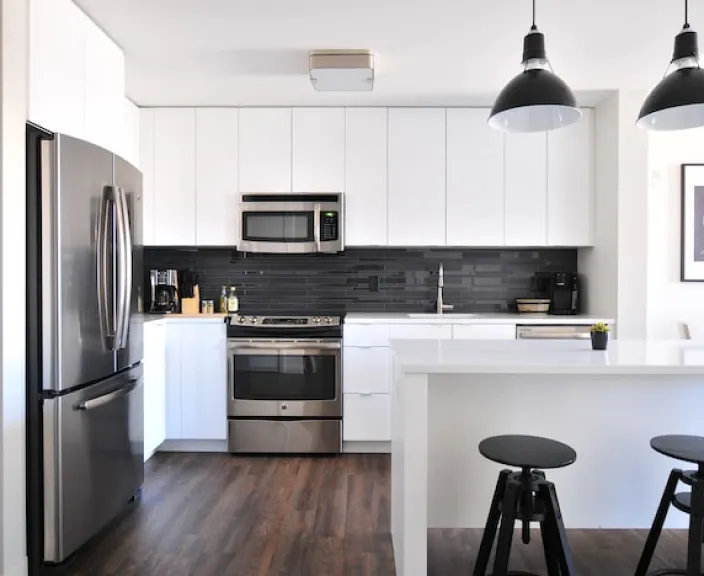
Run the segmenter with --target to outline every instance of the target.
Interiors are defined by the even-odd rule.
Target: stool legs
[[[506,576],[508,571],[508,565],[510,553],[520,494],[520,483],[512,480],[508,482],[502,504],[501,514],[502,513],[493,571],[493,576]]]
[[[700,576],[701,560],[701,545],[703,534],[703,530],[702,523],[704,519],[703,515],[704,501],[704,482],[699,481],[695,481],[692,486],[691,497],[691,506],[688,539],[687,566],[687,576]]]
[[[490,556],[500,519],[501,519],[501,503],[506,491],[507,480],[512,471],[508,469],[505,469],[500,472],[490,507],[484,532],[482,538],[473,574],[473,576],[484,576],[489,563]]]
[[[539,494],[546,507],[546,517],[544,522],[550,527],[551,539],[555,543],[555,547],[558,557],[560,568],[560,576],[570,576],[574,574],[574,570],[572,557],[560,508],[555,489],[554,484],[550,482],[542,481],[539,486]]]
[[[646,576],[648,568],[652,559],[671,501],[674,496],[677,485],[682,476],[682,471],[678,469],[672,469],[667,482],[651,528],[645,543],[643,551],[635,572],[634,576]]]

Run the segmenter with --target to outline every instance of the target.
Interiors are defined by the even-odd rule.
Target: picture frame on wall
[[[681,282],[704,282],[704,164],[681,164]]]

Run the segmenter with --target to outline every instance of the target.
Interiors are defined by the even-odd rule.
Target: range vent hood
[[[311,82],[316,91],[373,91],[374,77],[374,56],[372,52],[367,50],[317,50],[309,52],[309,66]]]

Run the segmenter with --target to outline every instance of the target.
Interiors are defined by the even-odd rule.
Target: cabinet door
[[[155,197],[154,174],[154,153],[155,139],[154,134],[155,120],[155,110],[150,108],[142,108],[139,112],[139,152],[140,158],[139,167],[143,175],[143,242],[145,246],[155,245],[154,227],[155,223]]]
[[[452,246],[502,246],[504,242],[504,134],[489,127],[487,123],[489,109],[447,109],[447,245]]]
[[[409,324],[404,325],[400,324],[390,326],[390,339],[452,339],[452,325],[448,324],[409,325]]]
[[[85,95],[86,29],[92,22],[71,0],[32,0],[29,4],[29,101],[28,117],[31,121],[52,131],[60,132],[79,138],[85,138]]]
[[[529,133],[523,134],[511,133],[505,135],[505,245],[510,246],[546,246],[547,208],[547,133]]]
[[[390,441],[390,394],[344,394],[343,401],[343,441]]]
[[[129,100],[123,97],[123,105],[125,112],[125,138],[122,149],[121,156],[130,163],[141,170],[140,153],[140,109]]]
[[[236,246],[238,238],[237,204],[238,182],[238,110],[234,108],[203,108],[197,110],[197,140],[196,151],[197,157],[196,244],[200,246]]]
[[[453,325],[453,339],[460,340],[514,340],[516,337],[516,326],[513,324],[496,324],[492,325]]]
[[[181,324],[166,324],[165,372],[166,439],[183,439],[182,430],[182,335],[183,330]]]
[[[340,192],[344,190],[345,180],[345,110],[341,108],[295,108],[293,112],[293,121],[292,179],[294,192]]]
[[[291,192],[292,136],[292,112],[290,108],[242,108],[239,115],[239,193],[254,192]]]
[[[116,154],[123,155],[127,132],[124,101],[125,89],[124,64],[124,56],[121,49],[96,25],[91,22],[87,27],[85,71],[86,78],[85,98],[86,139]]]
[[[389,112],[388,176],[389,196],[389,246],[441,246],[446,244],[445,135],[445,109],[391,108]]]
[[[591,109],[582,109],[583,117],[579,122],[562,129],[550,131],[547,137],[548,146],[547,167],[548,171],[547,236],[547,244],[557,246],[588,246],[593,244],[594,184],[593,139],[593,114]]]
[[[227,395],[227,344],[225,324],[199,323],[182,324],[182,435],[184,439],[224,440],[227,436],[227,415],[226,411]]]
[[[170,246],[191,246],[196,243],[196,114],[194,108],[159,108],[155,110],[154,181],[154,244]]]
[[[145,460],[154,453],[166,438],[166,393],[165,370],[165,344],[166,326],[147,323],[144,329],[144,452]]]
[[[387,110],[383,108],[348,108],[346,112],[345,179],[345,243],[351,246],[384,246],[388,244],[387,197]]]
[[[383,347],[371,347],[367,348],[357,347],[344,347],[343,352],[343,389],[344,393],[376,394],[390,393],[390,349]]]

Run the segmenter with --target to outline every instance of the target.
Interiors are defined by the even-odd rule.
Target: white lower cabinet
[[[373,394],[389,394],[390,366],[390,349],[385,347],[345,347],[343,354],[343,379],[344,393]]]
[[[390,394],[344,394],[343,401],[343,441],[390,441]]]
[[[413,324],[403,325],[399,324],[390,326],[390,338],[393,339],[452,339],[452,325],[436,325],[432,324],[422,325],[417,325]]]
[[[151,324],[147,323],[144,328],[144,455],[145,461],[156,451],[166,438],[166,383],[165,364],[166,342],[166,326],[162,324]]]
[[[191,322],[176,322],[166,325],[166,437],[170,440],[226,440],[226,405],[227,401],[226,362],[226,328],[224,323],[214,323],[195,320]]]
[[[516,324],[492,324],[482,325],[474,324],[472,325],[453,325],[453,339],[458,340],[495,340],[499,339],[512,340],[516,338]]]

